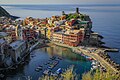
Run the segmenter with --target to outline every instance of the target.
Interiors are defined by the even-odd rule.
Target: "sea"
[[[74,13],[76,9],[77,6],[79,8],[80,13],[89,15],[93,23],[92,31],[93,29],[93,31],[98,33],[104,37],[104,39],[102,41],[106,43],[104,45],[112,48],[116,48],[120,49],[120,4],[83,4],[73,5],[75,4],[71,5],[46,5],[48,4],[44,5],[31,5],[33,4],[25,5],[26,4],[22,5],[17,5],[13,4],[15,5],[0,5],[4,8],[11,14],[15,16],[19,16],[21,20],[22,19],[23,19],[27,17],[42,18],[50,17],[54,15],[61,15],[63,10],[64,11],[66,12],[64,13]],[[109,52],[111,53],[107,53],[110,55],[111,59],[115,61],[116,63],[120,64],[120,52]],[[90,65],[89,61],[87,64],[90,66]]]

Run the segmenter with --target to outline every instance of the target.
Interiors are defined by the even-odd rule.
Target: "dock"
[[[108,52],[119,52],[119,49],[114,48],[112,49],[111,47],[110,49],[106,49],[103,51]]]

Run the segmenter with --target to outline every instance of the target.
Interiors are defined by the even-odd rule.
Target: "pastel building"
[[[63,34],[65,33],[61,32],[54,32],[52,36],[52,41],[59,42],[59,43],[63,43]]]
[[[80,29],[82,30],[72,30],[64,32],[59,31],[61,32],[54,32],[52,37],[52,41],[59,42],[59,43],[63,43],[70,46],[78,46],[82,41],[83,43],[84,37],[84,30]]]
[[[70,46],[77,46],[81,43],[79,42],[82,42],[84,38],[84,34],[79,30],[70,30],[72,31],[68,31],[64,33],[63,40],[64,44],[66,44]]]

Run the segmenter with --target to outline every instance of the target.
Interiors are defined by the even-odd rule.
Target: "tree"
[[[83,74],[82,79],[83,80],[120,80],[120,73],[117,74],[113,72],[110,70],[106,71],[108,72],[103,72],[97,69],[95,72],[90,72]]]
[[[63,77],[63,80],[77,80],[77,76],[76,75],[73,71],[73,66],[72,66],[66,70],[61,76]]]

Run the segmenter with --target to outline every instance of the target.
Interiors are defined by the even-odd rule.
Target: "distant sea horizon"
[[[93,23],[93,27],[92,30],[96,32],[97,32],[104,37],[103,42],[107,43],[105,45],[109,47],[116,48],[118,48],[120,51],[120,16],[120,4],[53,4],[55,5],[51,4],[33,4],[11,4],[0,4],[0,6],[1,6],[6,9],[9,13],[15,16],[18,16],[24,19],[25,18],[29,16],[31,17],[38,18],[42,18],[51,17],[53,15],[61,15],[62,11],[65,11],[65,13],[73,13],[75,12],[75,8],[78,7],[81,13],[89,15]],[[115,62],[120,64],[120,52],[116,52],[118,53],[110,53],[108,54],[112,57],[110,58],[115,61]]]

